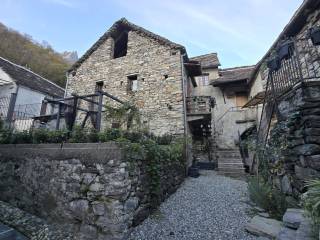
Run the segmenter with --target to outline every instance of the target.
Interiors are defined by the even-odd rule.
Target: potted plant
[[[269,59],[267,63],[268,68],[272,71],[276,71],[280,69],[280,60],[278,56],[273,56],[270,58]]]
[[[197,159],[194,155],[193,157],[193,162],[191,167],[189,167],[188,172],[188,174],[190,177],[197,178],[200,176],[198,164],[197,166]]]
[[[320,27],[318,26],[314,27],[313,27],[309,30],[309,34],[313,44],[316,45],[320,45]]]
[[[277,50],[278,56],[280,60],[280,61],[284,59],[289,59],[291,56],[294,49],[294,44],[292,40],[284,40],[279,46]]]

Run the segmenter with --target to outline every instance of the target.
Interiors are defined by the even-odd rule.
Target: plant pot
[[[275,57],[274,57],[268,60],[268,61],[267,65],[271,72],[272,71],[276,71],[280,69],[280,60],[278,56],[277,56]]]
[[[189,168],[188,171],[188,176],[195,178],[198,178],[200,176],[199,171],[199,167],[195,167],[193,166]]]
[[[314,27],[309,30],[310,37],[312,41],[313,44],[316,45],[320,45],[320,27]]]
[[[277,50],[278,56],[280,60],[280,61],[284,59],[289,59],[292,55],[294,48],[294,43],[292,41],[288,40],[286,41],[285,41],[279,46]]]

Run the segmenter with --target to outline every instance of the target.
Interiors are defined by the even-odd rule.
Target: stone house
[[[51,113],[54,111],[54,107],[49,105],[48,106],[41,104],[45,97],[46,98],[54,99],[63,97],[65,90],[61,87],[24,67],[11,62],[8,60],[0,57],[0,118],[11,124],[18,130],[28,130],[33,123],[32,117]]]
[[[73,93],[80,94],[85,94],[92,93],[100,88],[117,97],[123,101],[129,102],[138,108],[142,116],[142,124],[152,132],[158,135],[169,133],[179,135],[187,133],[187,129],[186,120],[184,112],[186,107],[185,102],[187,95],[196,84],[194,80],[194,76],[201,73],[200,65],[197,62],[189,60],[185,48],[182,46],[131,23],[123,18],[113,24],[111,28],[77,61],[68,72],[66,91],[67,96]],[[109,121],[104,121],[103,126],[110,126],[117,124]],[[104,103],[113,107],[111,102]]]
[[[251,108],[247,109],[242,108],[248,99],[249,93],[249,80],[255,66],[249,66],[224,69],[219,69],[220,63],[216,53],[213,53],[191,58],[191,60],[199,61],[202,68],[202,75],[195,78],[197,84],[187,102],[196,103],[199,107],[199,103],[207,101],[207,106],[209,106],[209,100],[213,101],[211,108],[207,107],[208,111],[204,113],[202,111],[198,112],[188,112],[188,120],[192,135],[197,137],[194,142],[194,146],[196,146],[195,154],[199,157],[200,161],[207,162],[209,157],[209,160],[214,162],[218,169],[227,173],[243,173],[244,170],[242,157],[239,153],[239,138],[245,131],[252,128],[257,121],[256,109]],[[229,154],[233,156],[232,162],[227,160]],[[209,141],[209,150],[205,146]],[[208,154],[203,150],[208,150]]]
[[[218,149],[226,149],[238,152],[237,143],[238,136],[255,122],[247,110],[242,110],[241,107],[247,99],[248,91],[247,83],[253,66],[230,69],[219,69],[220,63],[216,53],[189,58],[184,47],[136,25],[124,19],[120,19],[76,62],[68,72],[66,91],[66,96],[73,94],[83,95],[92,93],[99,89],[107,92],[120,99],[136,106],[140,111],[142,118],[142,126],[157,135],[170,134],[192,136],[195,150],[192,155],[196,155],[200,152],[206,152],[205,156],[200,156],[200,161],[217,160],[213,153]],[[111,119],[102,122],[104,127],[114,127],[119,125]],[[107,101],[106,105],[115,106],[113,102]],[[79,113],[78,120],[84,118]]]
[[[274,164],[281,164],[280,174],[276,176],[271,176],[275,184],[284,192],[288,194],[297,196],[304,191],[306,180],[320,177],[320,151],[319,132],[320,80],[320,74],[319,49],[320,39],[315,35],[320,34],[320,2],[316,0],[305,0],[269,50],[256,66],[252,75],[251,82],[250,99],[245,106],[254,106],[258,105],[263,106],[261,110],[261,119],[258,130],[258,138],[260,144],[266,144],[270,131],[275,123],[287,122],[291,125],[288,135],[286,154]],[[255,160],[253,164],[253,169],[257,170],[257,165]]]

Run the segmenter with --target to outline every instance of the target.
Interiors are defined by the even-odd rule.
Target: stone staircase
[[[241,156],[241,155],[238,149],[230,149],[226,150],[219,150],[215,153],[217,153],[218,163],[218,171],[223,175],[234,177],[240,177],[245,175],[245,170]]]

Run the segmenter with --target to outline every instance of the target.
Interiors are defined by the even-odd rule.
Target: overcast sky
[[[156,1],[148,0],[0,0],[0,21],[6,25],[23,33],[27,33],[40,43],[43,39],[48,42],[58,51],[77,51],[80,57],[118,18],[125,17],[130,21],[160,35],[186,46],[189,57],[212,52],[217,52],[223,67],[228,67],[255,64],[264,54],[290,19],[295,11],[304,0],[173,0],[160,0]]]

